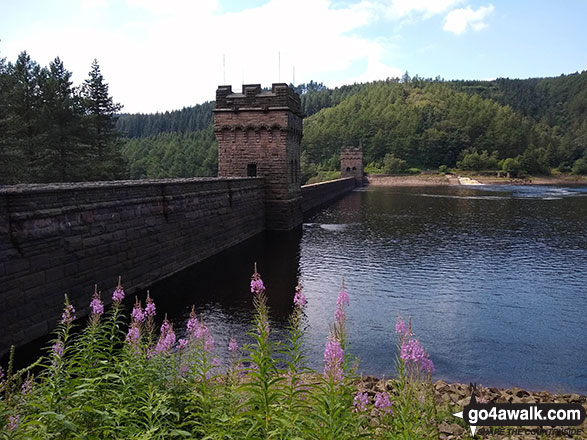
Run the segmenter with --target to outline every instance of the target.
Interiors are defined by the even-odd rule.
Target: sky
[[[523,78],[556,76],[587,70],[587,0],[274,0],[0,0],[0,56],[14,63],[19,53],[26,50],[35,61],[45,67],[58,55],[73,75],[74,86],[81,84],[88,74],[93,58],[97,59],[114,100],[122,104],[124,113],[146,113],[179,109],[215,99],[217,85],[229,84],[238,92],[243,84],[269,86],[275,82],[302,83],[314,80],[330,87],[402,76],[405,72],[427,78],[466,79]]]

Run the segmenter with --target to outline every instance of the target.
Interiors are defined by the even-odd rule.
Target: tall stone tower
[[[341,178],[354,177],[356,182],[355,186],[362,186],[364,173],[363,166],[363,153],[361,147],[347,147],[340,150],[341,172]]]
[[[262,91],[260,84],[244,85],[242,93],[233,93],[231,86],[219,86],[216,93],[216,107],[214,111],[214,128],[218,143],[218,177],[264,177],[266,189],[266,229],[271,230],[289,230],[301,224],[302,220],[300,178],[300,145],[302,134],[302,121],[301,102],[298,94],[284,83],[272,84],[272,91]]]

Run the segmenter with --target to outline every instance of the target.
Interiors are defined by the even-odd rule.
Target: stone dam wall
[[[355,177],[348,177],[340,179],[303,186],[301,187],[302,193],[302,210],[304,214],[323,206],[347,193],[347,192],[352,191],[355,186]]]
[[[78,318],[87,313],[95,282],[102,292],[102,300],[108,303],[120,274],[129,294],[262,232],[266,226],[266,186],[263,178],[197,178],[37,185],[19,185],[0,188],[0,356],[6,353],[11,345],[21,345],[46,334],[54,327],[61,314],[66,292],[76,309]],[[343,195],[354,188],[354,178],[346,178],[302,187],[302,209],[306,213]]]
[[[109,302],[119,275],[123,276],[123,285],[133,289],[145,288],[152,283],[259,233],[265,229],[265,188],[263,178],[227,178],[223,179],[183,179],[148,181],[131,181],[44,185],[19,185],[0,189],[0,355],[5,354],[11,344],[20,345],[48,333],[55,325],[61,314],[65,292],[76,307],[78,316],[85,314],[92,295],[94,283],[98,283],[104,301]]]

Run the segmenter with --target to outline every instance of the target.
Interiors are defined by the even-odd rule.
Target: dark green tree
[[[41,114],[44,132],[44,147],[40,158],[41,166],[41,177],[43,181],[75,181],[84,179],[84,167],[87,163],[86,157],[88,153],[81,141],[81,109],[74,97],[71,79],[71,73],[65,69],[62,61],[57,56],[50,64],[46,75],[42,78],[41,85],[42,110]]]
[[[88,79],[84,83],[81,88],[81,101],[84,114],[83,125],[85,130],[84,147],[89,150],[88,158],[90,162],[87,176],[89,180],[111,180],[126,177],[126,169],[121,152],[120,134],[116,128],[116,114],[121,110],[122,106],[114,102],[108,91],[108,85],[104,80],[97,60],[95,59],[92,64]]]
[[[2,179],[8,183],[27,182],[35,182],[40,181],[40,159],[43,139],[42,122],[40,111],[42,102],[40,88],[41,77],[47,73],[23,51],[18,57],[16,63],[8,68],[9,76],[5,81],[7,89],[5,95],[6,103],[4,107],[5,117],[5,134],[7,163],[11,171]]]

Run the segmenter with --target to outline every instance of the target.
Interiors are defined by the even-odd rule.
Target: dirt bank
[[[437,174],[421,174],[419,175],[368,175],[368,181],[370,186],[429,186],[450,185],[451,181],[445,175]]]
[[[459,180],[457,175],[428,174],[410,175],[375,175],[371,174],[367,178],[369,185],[374,186],[434,186],[459,185]],[[485,176],[472,174],[468,175],[463,174],[461,177],[469,177],[483,184],[500,184],[533,185],[569,185],[583,184],[587,185],[587,176],[579,176],[567,175],[530,177],[522,179],[492,176]]]

